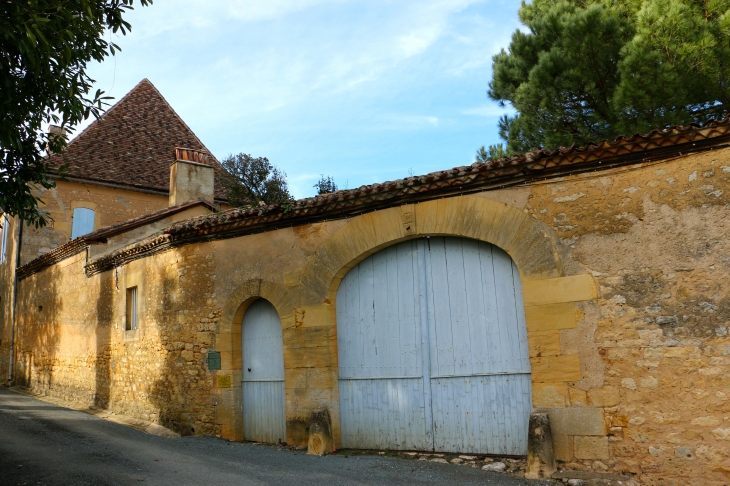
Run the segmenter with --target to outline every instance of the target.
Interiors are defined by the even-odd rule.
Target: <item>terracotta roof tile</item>
[[[579,147],[573,146],[552,151],[542,150],[472,165],[326,194],[287,203],[251,208],[239,208],[178,222],[157,233],[86,264],[85,269],[87,275],[92,275],[136,259],[175,247],[202,241],[228,238],[330,219],[345,218],[388,207],[518,185],[552,178],[668,159],[677,156],[717,149],[730,146],[730,116],[719,121],[711,120],[704,124],[667,128]],[[35,273],[50,264],[36,260],[21,267],[17,272],[24,278],[30,269]],[[54,250],[61,256],[75,250],[73,241]]]
[[[60,246],[21,266],[18,270],[18,277],[22,279],[64,259],[74,255],[85,249],[88,245],[105,241],[111,237],[163,219],[191,208],[202,205],[212,212],[216,212],[216,207],[205,200],[194,200],[178,205],[169,207],[114,225],[102,228],[87,234],[78,237],[65,244]]]
[[[169,192],[170,165],[176,158],[176,148],[182,147],[196,151],[209,152],[204,145],[173,109],[149,80],[143,79],[139,84],[71,141],[63,153],[51,156],[49,160],[52,171],[68,163],[67,177],[116,184],[127,186]],[[226,200],[225,192],[220,183],[223,168],[215,158],[210,156],[207,162],[214,166],[216,174],[215,199]]]
[[[561,147],[553,151],[539,150],[483,163],[477,162],[469,165],[393,181],[378,183],[297,200],[292,202],[251,208],[237,208],[180,222],[163,231],[174,238],[217,233],[233,235],[264,230],[288,224],[295,225],[317,220],[346,217],[390,206],[511,186],[549,178],[596,171],[645,162],[655,161],[689,153],[715,149],[730,142],[730,115],[722,120],[711,120],[703,125],[694,124],[654,130],[645,134],[638,134],[583,146]]]

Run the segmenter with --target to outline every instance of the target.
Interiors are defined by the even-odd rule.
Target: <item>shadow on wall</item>
[[[13,377],[16,385],[25,387],[34,392],[59,396],[54,381],[54,365],[58,364],[57,352],[59,347],[61,330],[62,299],[58,287],[59,272],[57,266],[47,271],[19,282],[16,327],[16,352]]]
[[[95,366],[95,383],[93,405],[97,408],[105,410],[110,408],[111,402],[110,398],[111,382],[111,361],[112,349],[111,338],[114,315],[114,298],[116,287],[115,272],[114,270],[100,276],[99,290],[97,298],[96,309],[97,322],[95,327],[96,341]]]
[[[212,281],[207,277],[212,269],[212,260],[187,248],[177,252],[177,258],[171,258],[163,272],[148,272],[147,287],[151,300],[156,294],[154,319],[159,327],[160,344],[158,357],[163,359],[156,373],[157,378],[149,388],[149,399],[158,411],[158,423],[184,436],[217,434],[214,423],[215,409],[212,401],[213,377],[207,370],[205,360],[208,348],[212,346],[210,329],[214,329],[216,320],[215,310],[211,310],[208,303],[212,295]]]

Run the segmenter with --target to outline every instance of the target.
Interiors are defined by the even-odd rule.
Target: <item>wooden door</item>
[[[405,242],[382,251],[363,261],[344,277],[337,294],[337,309],[342,437],[344,447],[408,449],[521,455],[526,453],[528,419],[531,408],[530,372],[520,278],[515,265],[505,252],[489,244],[461,238],[434,237]]]
[[[266,300],[260,299],[251,304],[244,316],[242,326],[242,380],[244,440],[273,443],[286,442],[284,379],[282,325],[276,309]]]
[[[423,450],[432,448],[432,432],[430,407],[426,407],[425,398],[429,390],[423,375],[423,348],[426,343],[422,324],[426,307],[422,295],[423,283],[418,281],[424,274],[417,269],[423,265],[423,248],[426,240],[415,240],[388,248],[368,258],[348,272],[337,291],[337,313],[341,426],[343,447],[409,449]]]

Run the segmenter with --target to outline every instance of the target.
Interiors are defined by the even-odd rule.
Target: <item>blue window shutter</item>
[[[72,229],[71,240],[89,233],[94,230],[94,225],[95,211],[87,208],[75,208],[73,212]]]
[[[2,231],[0,253],[0,264],[4,263],[6,259],[6,254],[8,235],[9,227],[8,220],[7,216],[2,216]]]

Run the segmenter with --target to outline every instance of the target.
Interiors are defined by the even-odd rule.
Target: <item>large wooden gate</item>
[[[348,272],[337,291],[337,313],[341,423],[343,447],[427,450],[521,455],[526,454],[528,421],[531,408],[531,379],[525,320],[519,272],[509,256],[497,247],[473,240],[449,237],[433,237],[408,241],[388,248],[366,259]]]
[[[266,300],[260,299],[251,304],[244,316],[242,326],[242,378],[244,439],[253,441],[274,443],[286,441],[283,349],[281,321],[275,308]]]

